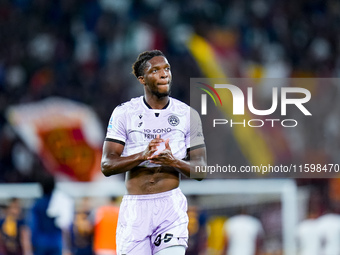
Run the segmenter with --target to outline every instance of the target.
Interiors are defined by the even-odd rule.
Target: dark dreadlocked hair
[[[150,51],[146,51],[138,55],[137,60],[133,63],[132,67],[133,71],[132,73],[138,78],[138,77],[143,75],[144,74],[144,70],[146,66],[146,62],[153,58],[154,57],[158,56],[162,56],[165,57],[165,55],[159,50],[154,50]]]

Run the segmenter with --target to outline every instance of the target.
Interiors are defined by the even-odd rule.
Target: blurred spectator
[[[193,205],[192,205],[188,207],[188,213],[189,221],[188,228],[189,234],[188,247],[186,251],[186,255],[202,255],[206,253],[207,245],[207,234],[206,227],[207,215],[198,208],[200,207]]]
[[[305,219],[300,222],[297,227],[296,238],[297,250],[298,254],[305,255],[319,255],[321,252],[321,248],[320,231],[319,227],[318,218],[323,214],[324,208],[324,204],[325,200],[322,195],[324,191],[322,186],[316,186],[314,183],[314,187],[319,187],[317,188],[312,188],[308,202],[307,214]]]
[[[80,204],[76,210],[73,222],[71,226],[70,233],[70,242],[71,242],[70,246],[72,255],[94,255],[93,248],[93,229],[89,217],[91,210],[90,199],[87,197],[81,199]]]
[[[108,204],[99,207],[95,210],[91,216],[94,229],[94,239],[93,248],[96,255],[116,255],[116,233],[118,218],[119,211],[119,207],[117,197],[111,197]]]
[[[224,216],[211,216],[213,217],[209,217],[209,219],[207,222],[207,234],[208,232],[207,239],[207,254],[218,255],[222,254],[224,246],[224,230],[223,228],[226,221],[226,217]]]
[[[68,216],[65,217],[64,210],[69,208],[69,202],[55,192],[55,181],[54,176],[42,174],[41,184],[43,192],[43,196],[34,203],[29,216],[29,225],[31,229],[31,235],[33,251],[33,255],[61,255],[64,247],[65,251],[64,255],[67,254],[67,248],[64,243],[63,238],[63,229],[66,229]]]
[[[244,209],[241,209],[241,212],[237,215],[231,217],[226,221],[224,225],[225,243],[224,253],[221,254],[230,255],[257,255],[262,254],[262,244],[264,236],[264,231],[261,223],[259,219],[246,213]]]
[[[20,203],[19,199],[15,198],[12,198],[7,206],[6,211],[4,217],[0,219],[0,254],[5,255],[31,255],[32,253],[29,230],[24,220]]]

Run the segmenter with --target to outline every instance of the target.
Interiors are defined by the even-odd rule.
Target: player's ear
[[[138,78],[139,82],[143,85],[145,85],[145,83],[144,76],[139,76]]]

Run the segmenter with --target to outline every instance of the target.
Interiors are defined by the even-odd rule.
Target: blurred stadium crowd
[[[9,125],[6,113],[8,106],[38,101],[51,96],[59,96],[87,104],[97,113],[104,131],[111,112],[116,105],[142,93],[142,87],[138,85],[131,72],[131,65],[141,51],[152,49],[159,49],[163,51],[171,64],[174,88],[171,95],[189,104],[189,85],[191,77],[204,77],[203,73],[187,46],[187,42],[193,34],[202,37],[213,47],[226,76],[237,78],[282,78],[303,77],[340,78],[340,2],[336,0],[287,0],[229,0],[191,0],[185,1],[141,0],[0,0],[0,183],[36,182],[44,167],[38,158],[31,153]],[[330,151],[309,155],[306,159],[326,163],[329,158],[334,163],[339,163],[340,141],[339,117],[338,110],[329,114],[327,128],[320,123],[313,126],[313,131],[302,130],[309,142],[317,147],[321,139],[325,140]],[[315,185],[319,193],[326,196],[325,201],[334,200],[340,202],[340,193],[339,182],[330,183],[328,179],[298,179],[300,185]],[[339,86],[317,87],[316,91],[319,103],[312,106],[315,111],[328,108],[331,96],[339,96]],[[299,149],[300,144],[296,143],[295,148]]]
[[[142,91],[131,74],[131,64],[141,51],[153,48],[157,48],[165,52],[172,66],[175,88],[171,94],[185,102],[189,101],[188,85],[190,77],[203,77],[201,72],[186,46],[185,42],[193,34],[198,34],[210,42],[214,47],[227,75],[231,77],[338,77],[340,73],[339,44],[340,3],[334,0],[324,1],[271,1],[267,0],[243,1],[173,1],[151,0],[84,1],[70,0],[49,1],[45,0],[2,0],[0,6],[0,110],[1,114],[0,131],[1,150],[0,154],[1,180],[6,182],[31,181],[32,177],[23,175],[21,170],[28,171],[29,160],[25,166],[17,166],[13,159],[13,150],[16,158],[21,150],[13,145],[13,136],[6,126],[5,110],[9,105],[39,100],[52,95],[65,97],[91,105],[99,116],[104,127],[113,107]]]

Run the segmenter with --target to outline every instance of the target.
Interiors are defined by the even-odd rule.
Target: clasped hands
[[[159,134],[155,139],[151,140],[146,149],[144,150],[143,155],[145,159],[150,161],[152,163],[163,165],[170,165],[175,159],[175,158],[172,153],[171,148],[169,144],[169,138],[165,140],[161,138]],[[159,148],[158,148],[163,142],[165,146],[166,147],[158,152]]]

